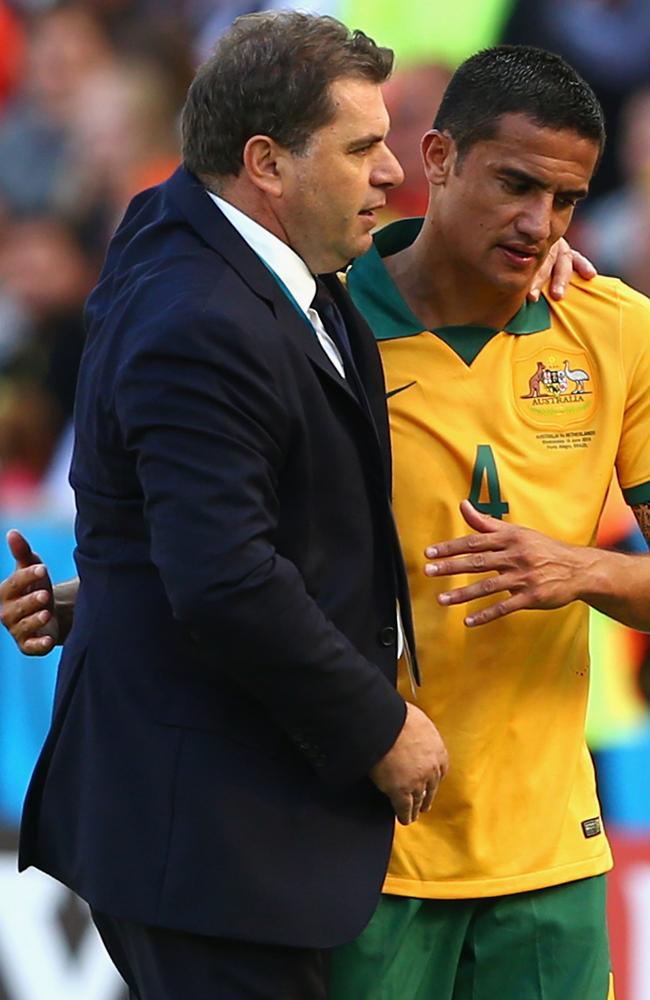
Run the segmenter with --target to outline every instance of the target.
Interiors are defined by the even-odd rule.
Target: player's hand
[[[560,238],[552,246],[535,275],[528,294],[528,299],[533,302],[537,302],[545,284],[551,279],[550,294],[556,300],[562,299],[574,270],[584,279],[589,280],[597,274],[596,268],[587,258],[572,248],[564,238]]]
[[[548,610],[563,607],[580,596],[579,582],[588,560],[598,558],[594,550],[568,545],[533,530],[506,523],[477,511],[466,499],[459,507],[466,521],[477,533],[430,546],[424,551],[428,562],[424,566],[425,575],[439,577],[457,574],[494,573],[474,583],[438,594],[438,602],[445,606],[459,604],[496,594],[495,602],[465,617],[465,624],[470,627],[484,624],[519,610],[528,609]],[[500,597],[505,591],[510,596]]]
[[[53,587],[48,573],[39,556],[33,552],[27,540],[18,531],[11,529],[7,535],[8,546],[16,562],[16,567],[13,573],[0,584],[0,621],[8,629],[22,652],[27,655],[44,655],[52,649],[59,639],[59,624],[54,609]]]
[[[407,703],[407,713],[403,727],[391,749],[370,771],[370,777],[376,785],[390,800],[398,820],[404,825],[414,822],[422,812],[429,812],[440,781],[448,771],[448,758],[445,746],[434,724],[421,710],[412,704]]]

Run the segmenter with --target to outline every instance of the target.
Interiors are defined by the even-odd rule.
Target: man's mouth
[[[358,214],[362,216],[372,217],[385,206],[385,202],[377,205],[361,210]]]
[[[502,251],[509,261],[517,266],[526,266],[539,261],[541,254],[539,248],[526,246],[521,244],[498,244],[498,248]]]

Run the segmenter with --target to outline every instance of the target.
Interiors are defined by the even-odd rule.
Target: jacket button
[[[396,629],[390,625],[381,629],[378,634],[378,639],[380,644],[385,647],[389,647],[395,643],[396,639]]]

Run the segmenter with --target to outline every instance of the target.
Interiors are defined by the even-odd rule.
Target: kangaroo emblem
[[[543,384],[543,374],[545,370],[545,365],[539,361],[537,363],[537,370],[529,380],[529,393],[520,398],[528,399],[540,396],[540,385]]]

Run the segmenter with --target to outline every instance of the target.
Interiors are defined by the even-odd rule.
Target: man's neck
[[[481,326],[502,330],[525,302],[526,292],[508,293],[489,287],[483,288],[457,265],[446,251],[443,240],[436,240],[425,219],[423,229],[411,245],[398,253],[384,259],[384,264],[401,295],[415,316],[420,319],[425,329],[434,329],[449,326]]]

